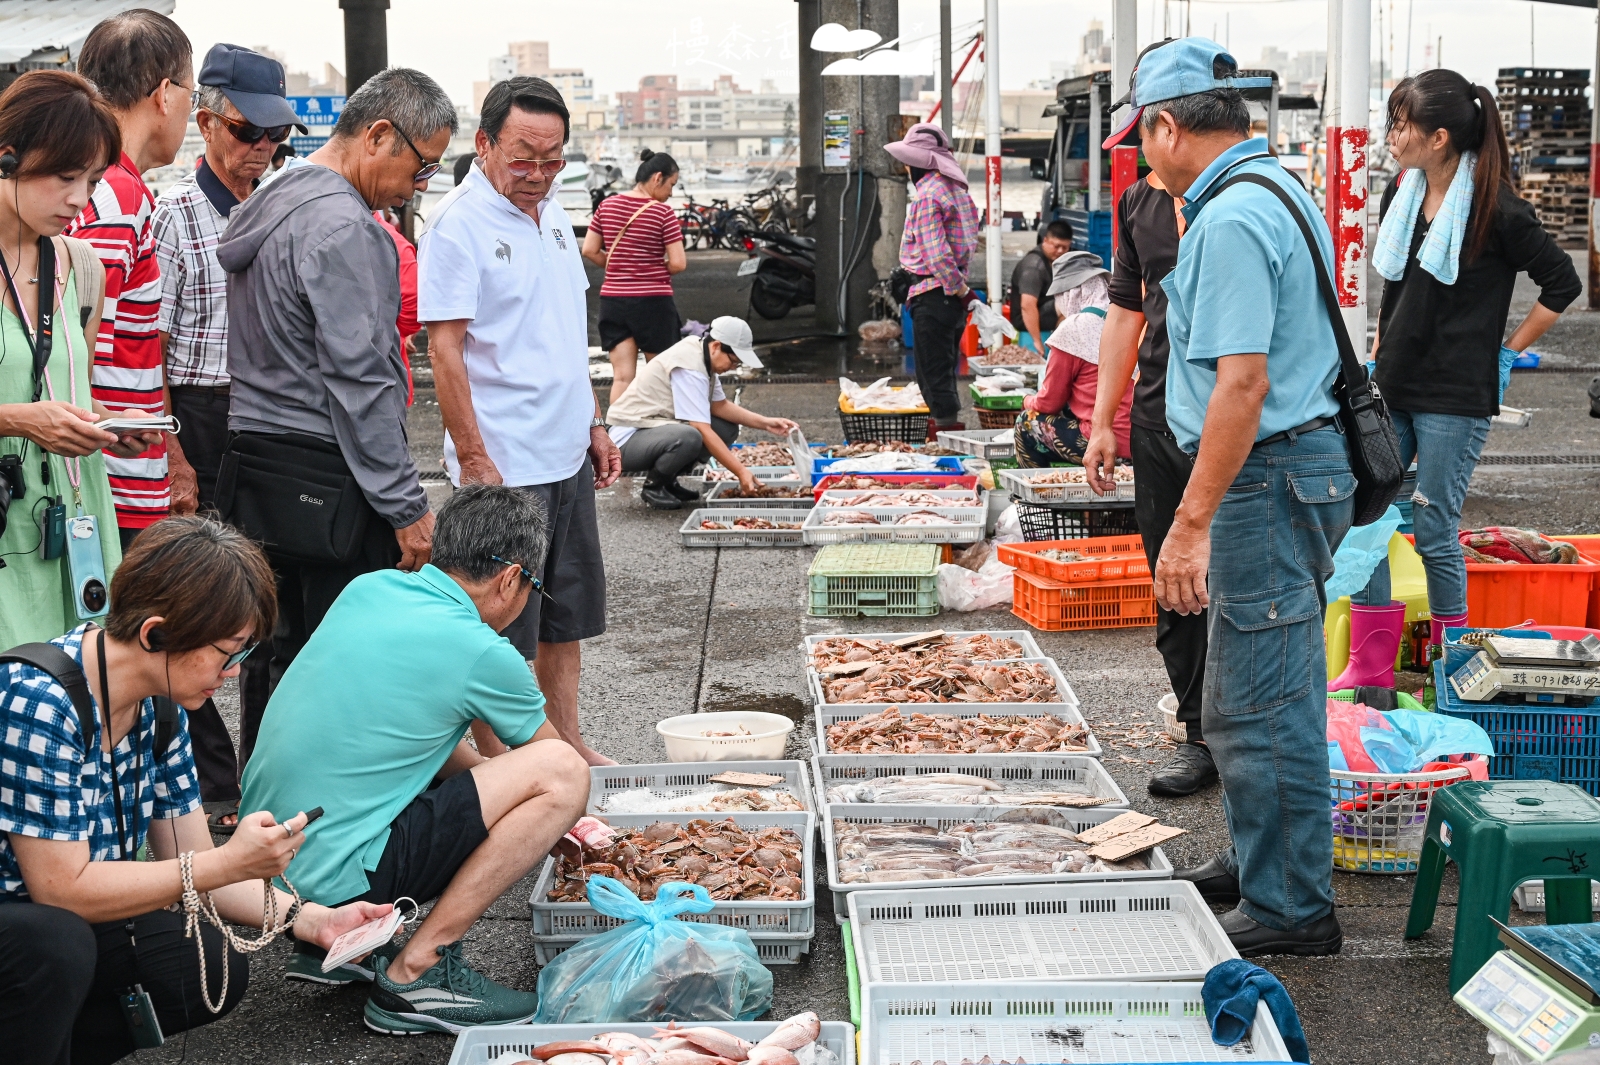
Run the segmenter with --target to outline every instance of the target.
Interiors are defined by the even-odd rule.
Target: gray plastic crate
[[[845,884],[839,878],[833,823],[835,818],[858,824],[904,822],[931,825],[942,829],[969,822],[985,823],[999,820],[1016,808],[984,806],[977,807],[924,805],[908,806],[869,804],[830,804],[823,807],[820,817],[829,886],[834,895],[835,920],[842,923],[848,913],[848,895],[857,891],[882,891],[892,885]],[[1141,871],[1060,873],[897,882],[891,886],[897,891],[919,892],[927,889],[1004,884],[1086,883],[1108,881],[1170,881],[1173,867],[1160,846],[1147,852],[1150,869]],[[1081,831],[1128,812],[1124,809],[1103,807],[1061,810],[1074,831]]]
[[[1088,502],[1106,502],[1114,500],[1131,500],[1135,498],[1135,483],[1119,483],[1114,495],[1100,496],[1087,484],[1055,484],[1035,485],[1033,480],[1055,471],[1048,468],[1030,468],[1026,469],[1004,469],[997,471],[1001,488],[1007,489],[1014,498],[1027,502],[1041,503]]]
[[[799,510],[812,508],[815,503],[814,494],[807,483],[801,479],[785,478],[781,479],[759,479],[763,485],[804,490],[805,494],[795,498],[744,498],[728,497],[728,493],[738,487],[738,481],[722,481],[712,482],[703,501],[705,507],[719,508],[760,509],[786,509]]]
[[[960,451],[977,458],[992,459],[1003,459],[1011,457],[1016,453],[1012,435],[1014,429],[977,429],[957,431],[939,431],[936,435],[938,445],[946,449]],[[995,442],[1001,435],[1006,438],[1004,442]]]
[[[621,1032],[651,1038],[663,1024],[605,1022],[589,1024],[514,1025],[470,1027],[458,1035],[448,1065],[486,1065],[502,1054],[509,1052],[526,1055],[535,1047],[551,1042],[583,1040],[608,1032]],[[846,1022],[822,1021],[819,1042],[837,1056],[841,1065],[855,1065],[856,1038],[854,1028]],[[760,1022],[715,1022],[717,1028],[752,1042],[771,1034],[777,1027],[778,1021]]]
[[[1070,722],[1084,722],[1077,704],[1039,703],[1005,704],[934,703],[930,704],[898,704],[903,715],[917,712],[973,718],[985,715],[994,716],[1054,717]],[[817,741],[822,753],[847,755],[852,753],[829,750],[827,743],[827,725],[850,721],[887,709],[884,705],[862,704],[817,704],[814,708]],[[1087,737],[1087,750],[1080,752],[1049,752],[1075,754],[1092,758],[1102,758],[1103,750],[1091,730]],[[953,756],[942,752],[932,752],[927,757],[945,758]],[[924,757],[920,755],[909,755],[905,757]]]
[[[1169,880],[989,887],[955,887],[907,891],[883,889],[851,892],[847,909],[864,996],[877,996],[877,985],[1014,981],[1200,981],[1215,964],[1240,956],[1192,882]]]
[[[1029,782],[1042,790],[1053,783],[1086,786],[1089,796],[1107,799],[1104,808],[1126,808],[1129,800],[1098,759],[1084,755],[987,754],[983,755],[812,755],[812,774],[816,782],[816,801],[819,809],[828,804],[827,789],[831,786],[895,776],[918,776],[934,773],[959,773],[997,781]],[[876,803],[842,803],[869,811]]]
[[[591,780],[587,813],[604,816],[609,798],[620,792],[644,788],[666,797],[676,797],[708,785],[711,777],[727,772],[761,773],[782,776],[783,783],[773,787],[793,794],[808,811],[814,811],[814,793],[805,762],[798,760],[773,760],[687,763],[668,763],[591,767]],[[710,817],[718,814],[696,812],[696,816]]]
[[[970,544],[984,539],[986,510],[982,507],[904,507],[814,508],[809,511],[802,531],[806,543],[813,545],[852,543]],[[845,509],[865,511],[879,520],[878,525],[823,525],[826,515],[840,513]],[[898,518],[920,511],[930,511],[948,520],[951,524],[900,526],[893,524]]]
[[[892,705],[900,705],[903,711],[906,707],[933,707],[960,706],[978,708],[997,708],[987,713],[1012,713],[1014,708],[1032,706],[1065,705],[1076,707],[1080,705],[1077,696],[1053,659],[1041,656],[1036,658],[1004,659],[995,662],[1025,663],[1042,665],[1055,682],[1060,698],[1057,703],[981,703],[960,701],[898,704],[882,703],[826,703],[820,674],[808,668],[806,677],[814,706],[850,707],[862,709],[855,717],[878,712]]]
[[[680,528],[680,538],[684,547],[803,547],[803,533],[800,528],[768,530],[735,528],[710,530],[701,528],[701,523],[706,520],[730,522],[739,517],[756,517],[775,522],[789,522],[797,524],[803,522],[803,511],[797,508],[758,507],[744,508],[721,507],[694,510]]]
[[[1213,1043],[1201,996],[1201,983],[1062,983],[1007,987],[975,984],[880,985],[871,1003],[862,1002],[862,1065],[909,1065],[920,1062],[1021,1058],[1028,1062],[1222,1062],[1289,1063],[1290,1056],[1264,1002],[1259,1005],[1250,1036],[1232,1048]]]

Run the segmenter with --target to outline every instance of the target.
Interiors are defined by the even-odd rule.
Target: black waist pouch
[[[276,435],[235,433],[221,461],[215,504],[223,518],[277,556],[308,563],[346,564],[354,560],[360,552],[372,510],[336,444],[297,434]]]

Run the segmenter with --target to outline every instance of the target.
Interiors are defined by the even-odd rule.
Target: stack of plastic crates
[[[1109,503],[1101,505],[1034,503],[1017,500],[1015,505],[1025,540],[1031,542],[1116,536],[1137,535],[1138,528],[1131,503]]]
[[[1153,586],[1141,539],[1135,536],[1065,539],[999,546],[999,560],[1017,568],[1013,576],[1013,614],[1040,630],[1063,631],[1149,626],[1156,622]],[[1062,561],[1043,557],[1042,552],[1053,548],[1083,556],[1080,560]]]
[[[941,559],[941,546],[933,544],[832,544],[820,549],[808,572],[810,616],[929,616],[939,613],[936,573]]]

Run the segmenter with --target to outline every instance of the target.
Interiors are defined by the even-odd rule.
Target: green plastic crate
[[[1022,395],[990,396],[981,395],[975,386],[969,386],[972,400],[974,407],[981,409],[996,410],[1020,410],[1026,397]]]
[[[810,591],[810,616],[930,616],[939,613],[936,572],[942,555],[938,544],[869,543],[828,545],[819,551],[808,572]]]

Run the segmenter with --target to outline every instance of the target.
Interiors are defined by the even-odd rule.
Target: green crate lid
[[[941,546],[933,544],[886,543],[836,544],[822,547],[808,570],[808,576],[912,576],[923,577],[935,575],[941,558]]]

